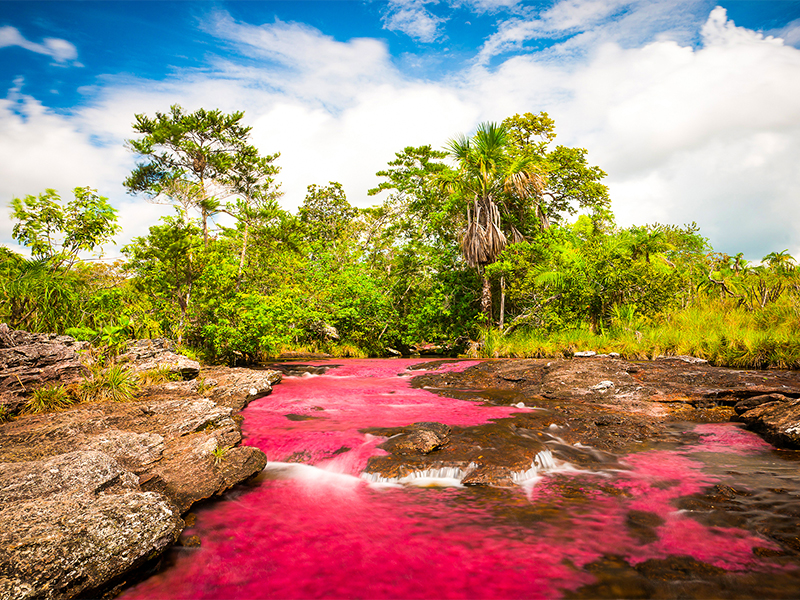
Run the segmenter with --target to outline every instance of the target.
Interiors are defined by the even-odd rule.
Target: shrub
[[[93,365],[90,369],[90,377],[79,384],[79,394],[82,402],[99,401],[128,401],[134,398],[139,389],[138,377],[131,371],[119,365],[113,365],[105,369],[97,365]]]
[[[27,400],[24,406],[24,411],[31,414],[54,411],[64,408],[74,403],[64,385],[52,385],[38,388],[34,390]]]

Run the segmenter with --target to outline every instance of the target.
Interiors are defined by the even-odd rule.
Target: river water
[[[668,440],[644,447],[642,451],[618,457],[611,467],[586,470],[562,460],[543,461],[511,488],[462,487],[455,478],[423,479],[377,484],[360,476],[370,457],[384,453],[377,446],[386,439],[359,432],[366,428],[403,426],[420,421],[437,421],[453,426],[474,426],[534,408],[494,406],[447,398],[411,387],[408,367],[424,361],[409,359],[347,360],[323,374],[288,377],[268,396],[251,403],[243,413],[244,443],[262,448],[270,464],[259,477],[196,510],[196,522],[183,535],[198,535],[201,547],[177,547],[169,553],[167,568],[123,592],[124,599],[379,598],[647,598],[800,598],[800,485],[798,453],[777,450],[735,424],[674,424]],[[446,363],[441,369],[463,370],[475,362]]]

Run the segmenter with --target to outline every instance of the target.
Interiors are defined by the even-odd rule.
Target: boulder
[[[283,374],[276,370],[227,369],[223,371],[210,370],[218,384],[207,396],[218,405],[230,408],[235,412],[241,411],[253,400],[267,395],[272,392],[272,386],[280,382]]]
[[[79,380],[85,371],[77,352],[88,347],[87,342],[79,342],[68,336],[59,336],[51,334],[34,334],[17,330],[11,330],[6,323],[0,323],[0,403],[8,415],[19,411],[28,395],[35,389],[46,384],[68,384]]]
[[[120,494],[86,494],[39,498],[16,502],[11,510],[5,507],[0,513],[0,598],[70,598],[102,586],[161,553],[175,542],[183,526],[179,511],[160,494],[129,490]]]
[[[129,341],[126,352],[118,356],[118,361],[124,363],[130,363],[130,368],[135,372],[139,372],[157,369],[166,369],[171,373],[178,375],[185,380],[195,379],[199,374],[200,370],[199,362],[175,352],[175,346],[172,341],[163,338]]]
[[[745,412],[739,416],[739,420],[747,424],[748,428],[757,432],[768,441],[778,447],[800,448],[800,399],[790,400],[775,400],[761,404]]]
[[[405,432],[393,437],[382,445],[383,449],[400,456],[419,454],[427,454],[447,444],[449,440],[450,428],[445,424],[430,422],[420,422],[409,426]]]
[[[135,476],[121,468],[114,459],[99,451],[75,451],[42,460],[0,464],[0,598],[69,598],[96,589],[165,550],[176,540],[184,524],[176,507],[162,495],[140,490]]]

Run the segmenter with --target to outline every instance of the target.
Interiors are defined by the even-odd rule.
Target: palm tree
[[[448,153],[459,162],[457,169],[446,181],[449,190],[467,200],[466,227],[461,239],[461,251],[467,263],[478,270],[482,278],[481,308],[490,324],[492,319],[492,307],[491,286],[485,271],[486,265],[493,263],[506,246],[507,237],[502,227],[500,208],[515,201],[525,202],[542,191],[544,180],[529,158],[512,159],[509,152],[510,137],[505,127],[492,123],[482,123],[472,139],[462,135],[450,141],[447,146]],[[515,227],[509,226],[513,242],[521,241],[523,237]]]
[[[795,267],[795,259],[788,253],[788,249],[778,252],[771,252],[761,260],[767,263],[769,267],[777,273],[784,274],[791,272]]]

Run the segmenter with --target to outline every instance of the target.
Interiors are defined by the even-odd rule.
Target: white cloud
[[[580,48],[582,59],[555,60],[553,52],[525,53],[506,59],[495,71],[478,66],[443,82],[413,81],[396,69],[383,42],[363,39],[340,42],[306,25],[277,22],[258,26],[238,23],[221,12],[204,26],[249,58],[212,62],[208,70],[182,73],[164,82],[107,78],[90,105],[69,116],[55,114],[15,90],[0,105],[0,158],[10,175],[0,182],[1,197],[86,185],[96,186],[122,209],[125,240],[144,233],[167,210],[124,195],[120,183],[135,162],[123,147],[135,112],[151,114],[176,102],[191,110],[201,107],[245,111],[253,139],[263,153],[281,152],[283,206],[294,210],[303,200],[307,184],[341,181],[352,203],[363,207],[376,202],[365,193],[378,182],[375,175],[402,147],[429,143],[438,148],[457,133],[471,131],[481,120],[499,120],[518,112],[547,110],[556,120],[560,143],[589,149],[589,161],[607,170],[614,212],[622,225],[662,222],[681,225],[695,220],[717,249],[758,259],[770,251],[786,249],[800,257],[800,206],[796,199],[800,176],[796,161],[800,148],[800,51],[777,40],[734,26],[718,8],[690,31],[685,21],[666,23],[663,36],[647,32],[647,44],[631,44],[628,32],[647,15],[664,15],[664,8],[635,5],[610,29],[599,28],[595,35],[577,32],[562,44]],[[584,4],[573,3],[550,21],[566,27],[584,6],[584,20],[601,19]],[[9,223],[0,233],[10,239]]]
[[[786,44],[797,47],[800,46],[800,19],[796,19],[780,29],[769,32],[774,35],[783,39]]]
[[[446,20],[435,15],[425,8],[425,5],[438,0],[389,0],[383,20],[384,28],[391,31],[398,31],[405,34],[414,39],[424,43],[432,43],[441,37],[441,25]]]
[[[29,41],[15,28],[11,26],[0,27],[0,47],[18,46],[30,51],[52,57],[57,63],[65,63],[69,61],[73,61],[77,59],[77,49],[73,44],[65,40],[57,38],[44,38],[41,44],[36,43]]]

